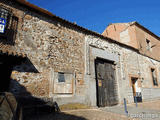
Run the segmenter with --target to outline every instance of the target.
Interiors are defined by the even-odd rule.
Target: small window
[[[157,78],[156,74],[156,70],[152,68],[151,69],[152,78],[153,84],[154,86],[158,86]]]
[[[64,73],[60,72],[58,74],[58,82],[65,82],[65,78]]]
[[[9,14],[8,10],[7,10],[4,8],[0,7],[0,17],[6,19],[7,20]]]
[[[8,10],[0,6],[0,33],[4,33],[6,28],[7,28],[9,24],[10,14]]]
[[[146,48],[149,52],[151,49],[151,45],[150,40],[146,39],[146,44],[147,44]]]

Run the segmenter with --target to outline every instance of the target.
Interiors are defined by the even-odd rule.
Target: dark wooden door
[[[95,63],[96,69],[96,75],[97,91],[97,105],[100,107],[110,106],[118,104],[118,101],[117,90],[115,76],[115,67],[113,63],[111,62],[100,59],[96,59]]]

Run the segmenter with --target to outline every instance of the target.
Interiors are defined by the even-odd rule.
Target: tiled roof
[[[42,15],[46,15],[45,16],[50,18],[51,19],[55,20],[55,19],[59,21],[60,22],[70,25],[71,27],[75,27],[75,28],[84,32],[87,34],[93,35],[97,37],[99,37],[113,43],[115,43],[128,48],[133,49],[136,51],[138,51],[138,50],[130,46],[119,42],[108,37],[102,35],[96,32],[89,30],[78,25],[74,23],[68,21],[55,15],[48,11],[37,6],[32,4],[25,0],[11,0],[14,1],[22,6],[27,8],[38,13]]]
[[[0,53],[2,54],[6,54],[16,56],[26,57],[26,53],[25,55],[24,53],[19,50],[21,49],[16,48],[13,46],[9,45],[5,45],[2,43],[0,43]]]

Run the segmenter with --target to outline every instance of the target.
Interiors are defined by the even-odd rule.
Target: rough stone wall
[[[74,90],[70,90],[73,92],[67,96],[74,96],[75,92],[80,93],[84,89],[80,87],[83,86],[84,66],[84,61],[83,63],[84,55],[84,50],[83,46],[84,42],[84,35],[80,31],[74,30],[71,27],[58,22],[55,20],[51,20],[21,7],[15,4],[14,6],[12,3],[12,7],[9,6],[17,16],[19,19],[17,36],[15,42],[15,48],[20,48],[21,52],[24,52],[27,56],[26,60],[21,64],[14,67],[11,75],[12,79],[10,87],[12,92],[19,95],[32,95],[38,97],[54,97],[54,92],[57,86],[58,91],[60,86],[64,87],[64,93],[69,89],[76,89]],[[65,83],[54,85],[56,77],[55,77],[58,72],[62,72],[72,74],[72,78],[66,76],[66,79],[70,79],[72,82],[68,83],[70,84]],[[79,89],[77,86],[77,91],[75,85],[79,86]],[[69,86],[69,88],[66,87]]]
[[[159,72],[160,63],[147,57],[141,55],[136,52],[132,49],[113,43],[101,38],[81,32],[81,31],[59,22],[56,20],[51,20],[44,17],[21,7],[15,4],[12,9],[16,13],[19,20],[19,24],[18,29],[17,38],[15,42],[15,47],[18,48],[27,55],[26,61],[19,65],[15,66],[13,72],[12,71],[11,91],[15,93],[15,94],[26,95],[30,94],[37,97],[51,97],[60,104],[63,104],[76,102],[87,104],[92,106],[96,106],[96,91],[95,70],[94,61],[96,57],[100,57],[106,59],[108,59],[115,62],[116,66],[116,72],[117,88],[119,100],[119,104],[123,102],[123,98],[127,98],[128,102],[133,102],[133,95],[132,88],[130,85],[130,75],[138,76],[141,84],[143,99],[148,99],[150,95],[150,98],[158,98],[159,96],[160,89],[152,87],[152,82],[150,74],[150,66],[156,68],[158,74]],[[57,77],[58,72],[63,72],[70,75],[66,78],[71,81],[67,83],[57,83],[58,78]],[[57,92],[60,88],[65,89],[60,91],[61,93]],[[147,92],[148,90],[154,92],[154,94]],[[68,86],[73,90],[68,91]],[[15,9],[14,7],[19,8],[21,9]],[[159,83],[160,79],[158,75]]]
[[[91,50],[90,51],[89,56],[86,57],[86,68],[90,75],[89,76],[90,82],[94,83],[92,85],[96,86],[96,84],[94,81],[90,81],[93,79],[95,80],[95,71],[93,65],[94,67],[94,60],[100,56],[95,56],[95,54],[91,52],[92,49],[94,48],[98,49],[102,51],[106,54],[108,58],[104,57],[106,56],[104,55],[100,57],[106,59],[117,62],[116,63],[116,72],[117,88],[119,95],[119,103],[123,103],[123,98],[126,98],[128,102],[129,103],[133,102],[133,93],[131,83],[131,77],[138,77],[138,86],[140,87],[142,94],[142,98],[144,101],[150,98],[154,99],[160,97],[158,93],[160,91],[159,87],[154,87],[151,75],[151,71],[150,69],[151,67],[156,69],[157,73],[159,73],[160,62],[159,64],[159,62],[139,54],[135,51],[131,49],[122,47],[116,44],[108,42],[99,38],[92,36],[86,36],[86,41],[88,45],[87,49]],[[160,81],[160,78],[158,74],[157,75],[158,81]],[[115,58],[116,55],[119,58],[118,61]],[[94,90],[96,94],[96,87],[91,90],[95,89]],[[96,103],[96,100],[93,102]]]

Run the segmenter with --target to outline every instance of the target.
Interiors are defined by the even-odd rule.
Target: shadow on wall
[[[22,61],[20,65],[15,65],[17,66],[13,67],[13,70],[15,70],[19,72],[26,72],[35,73],[39,73],[39,72],[29,59],[29,58],[26,57],[23,61],[23,63]]]
[[[23,85],[19,84],[16,80],[11,80],[15,83],[12,84],[16,84],[16,86],[21,92],[19,94],[15,94],[17,93],[11,91],[15,96],[18,103],[22,108],[23,110],[23,119],[26,120],[86,120],[85,118],[68,114],[61,112],[58,105],[53,99],[47,98],[38,98],[34,96],[32,96],[32,94],[26,90],[26,89]]]
[[[20,84],[17,80],[13,79],[12,79],[10,83],[10,92],[15,96],[18,103],[22,108],[23,110],[23,116],[24,120],[61,120],[85,120],[84,118],[60,112],[60,110],[58,104],[51,98],[40,98],[33,96],[32,95],[29,91],[27,91],[26,87]],[[36,68],[28,58],[26,58],[22,63],[13,67],[13,70],[15,70],[19,72],[39,73],[39,72]]]

